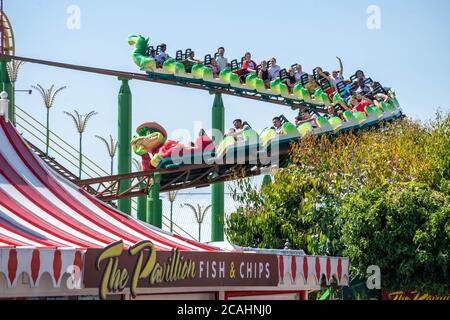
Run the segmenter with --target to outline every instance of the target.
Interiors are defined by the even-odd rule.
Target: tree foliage
[[[293,247],[315,255],[344,255],[349,256],[354,275],[364,276],[368,266],[374,264],[381,266],[383,287],[398,290],[417,289],[431,293],[446,290],[449,282],[450,152],[450,114],[438,113],[433,121],[425,124],[404,119],[373,129],[340,135],[336,137],[309,137],[293,145],[290,164],[274,173],[274,181],[258,190],[249,180],[238,181],[232,191],[239,206],[229,217],[227,223],[227,235],[232,242],[244,246],[272,248],[282,248],[287,238]]]

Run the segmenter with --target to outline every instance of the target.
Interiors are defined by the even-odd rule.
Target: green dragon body
[[[147,52],[148,50],[149,38],[146,38],[140,35],[136,36],[137,35],[133,35],[128,37],[128,43],[135,47],[133,51],[132,56],[133,60],[138,67],[142,70],[149,71],[154,71],[156,68],[156,63],[155,59],[149,56]]]

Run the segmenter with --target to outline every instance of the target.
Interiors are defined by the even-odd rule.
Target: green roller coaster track
[[[129,140],[132,131],[131,124],[131,91],[129,87],[129,80],[139,80],[177,86],[206,91],[215,95],[214,104],[212,109],[213,129],[223,130],[223,108],[222,94],[287,106],[293,109],[306,109],[321,114],[326,113],[326,105],[331,101],[321,88],[313,97],[308,96],[299,85],[291,95],[280,81],[273,82],[269,90],[263,89],[258,83],[257,79],[248,77],[244,84],[239,83],[231,70],[226,70],[217,81],[213,79],[207,67],[200,65],[195,67],[192,74],[185,73],[177,61],[171,60],[166,62],[162,69],[143,69],[147,73],[134,73],[89,67],[37,59],[5,55],[5,59],[12,59],[49,66],[117,77],[122,82],[118,100],[119,120],[119,167],[117,176],[111,176],[103,170],[99,170],[91,159],[85,160],[87,180],[76,183],[105,201],[117,200],[119,209],[130,214],[132,206],[132,197],[151,194],[151,212],[146,213],[147,222],[154,221],[160,224],[162,214],[159,204],[159,192],[195,187],[212,186],[212,241],[223,241],[223,181],[264,173],[264,166],[236,165],[221,165],[211,164],[181,166],[178,170],[165,170],[164,166],[170,163],[171,159],[165,159],[157,170],[151,172],[131,173],[131,148]],[[389,92],[393,104],[384,104],[384,110],[368,107],[365,113],[344,113],[344,120],[336,117],[329,119],[319,116],[317,121],[319,128],[314,130],[309,123],[296,127],[287,121],[282,126],[287,135],[281,138],[284,153],[280,154],[285,160],[290,141],[312,134],[336,134],[350,130],[359,130],[402,116],[402,112],[393,92]],[[260,134],[253,132],[248,136],[258,137],[258,143],[252,148],[260,151],[269,150],[275,135],[273,129],[269,128]],[[210,155],[216,160],[241,148],[228,139],[224,139],[222,144],[216,148],[220,153]],[[61,148],[62,142],[55,138],[53,151],[71,164],[75,157],[63,154],[55,148]],[[23,121],[22,128],[32,126],[19,115],[18,120]],[[245,174],[240,176],[235,175],[239,170]],[[106,173],[101,178],[96,171]],[[155,174],[160,175],[161,179],[155,179]],[[249,148],[249,139],[244,147]],[[332,100],[340,98],[336,94]]]

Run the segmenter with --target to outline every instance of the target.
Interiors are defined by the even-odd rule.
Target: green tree
[[[395,291],[400,288],[406,291],[417,290],[421,291],[447,294],[450,281],[449,269],[450,253],[450,197],[440,192],[433,190],[425,184],[419,183],[403,183],[405,184],[389,185],[371,190],[364,189],[359,191],[347,200],[343,206],[342,211],[346,222],[343,229],[342,240],[345,245],[345,253],[349,258],[357,276],[364,277],[367,266],[376,265],[380,267],[381,273],[382,289],[389,291]]]
[[[364,276],[368,265],[377,264],[381,267],[385,287],[400,290],[416,289],[430,293],[437,292],[448,284],[449,229],[450,165],[450,114],[438,113],[435,119],[425,124],[404,119],[377,128],[333,137],[308,137],[293,145],[289,164],[274,175],[273,182],[258,189],[248,180],[238,181],[232,190],[239,207],[228,218],[226,231],[230,240],[238,245],[271,248],[282,248],[286,238],[292,243],[292,247],[305,250],[308,254],[331,255],[349,255],[354,275]],[[389,219],[396,217],[393,224],[380,223],[375,225],[368,222],[372,214],[377,214],[379,219],[389,213]],[[393,241],[383,241],[378,234],[390,234]],[[401,261],[406,250],[411,256],[408,264]],[[401,234],[404,238],[394,241]],[[389,209],[388,213],[379,211]],[[389,269],[382,269],[389,264]],[[413,278],[412,271],[417,273]]]

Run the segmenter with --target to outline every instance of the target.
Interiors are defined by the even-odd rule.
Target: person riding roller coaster
[[[181,157],[186,155],[214,150],[214,145],[211,139],[205,135],[200,135],[196,140],[195,144],[191,144],[191,146],[186,146],[176,141],[167,139],[167,132],[161,125],[156,122],[145,122],[136,129],[138,135],[133,137],[131,141],[131,145],[134,153],[142,157],[142,163],[143,171],[158,168],[162,160],[168,158]],[[176,167],[176,165],[170,165],[167,169],[172,167]]]

